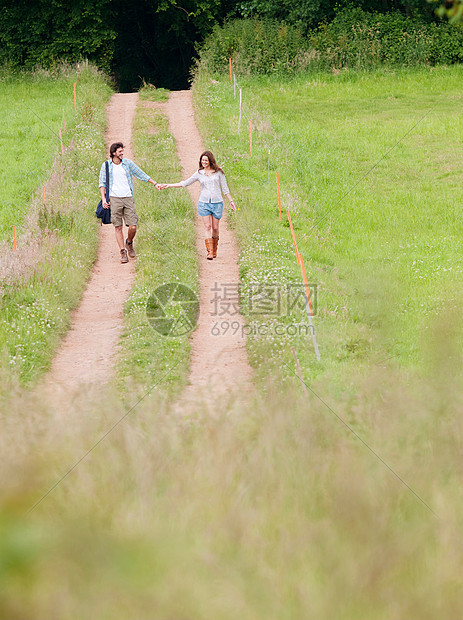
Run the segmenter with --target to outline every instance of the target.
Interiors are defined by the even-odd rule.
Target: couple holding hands
[[[127,263],[128,259],[136,256],[133,245],[138,220],[133,197],[133,176],[153,184],[159,190],[170,188],[185,187],[195,182],[199,182],[201,186],[201,192],[198,204],[198,213],[201,217],[204,225],[205,239],[208,260],[216,259],[219,236],[219,226],[223,211],[223,194],[228,198],[232,211],[236,208],[230,193],[223,170],[217,165],[214,155],[209,151],[204,151],[199,157],[199,168],[189,179],[176,183],[156,183],[131,160],[123,157],[124,147],[122,143],[113,143],[110,148],[109,175],[109,197],[105,193],[106,179],[106,161],[102,166],[99,178],[99,187],[104,208],[111,208],[111,220],[115,228],[116,238],[121,253],[121,263]],[[124,243],[122,228],[123,220],[128,227],[128,236]]]

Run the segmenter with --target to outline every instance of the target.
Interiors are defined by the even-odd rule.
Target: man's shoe
[[[128,258],[127,250],[126,249],[122,249],[120,250],[121,260],[120,258],[121,263],[128,263],[129,259]]]
[[[125,245],[126,250],[127,248],[128,256],[131,258],[136,258],[136,254],[133,247],[133,239],[131,243],[126,238]]]

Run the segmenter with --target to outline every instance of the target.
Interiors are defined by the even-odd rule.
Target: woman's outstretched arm
[[[177,183],[174,183],[170,184],[166,183],[158,184],[158,187],[161,189],[171,188],[178,187],[183,187],[181,183],[181,182]]]
[[[181,181],[177,183],[167,184],[169,183],[159,184],[161,189],[169,188],[184,187],[185,187],[195,182],[200,180],[199,178],[198,171],[196,171],[191,177],[184,181]]]

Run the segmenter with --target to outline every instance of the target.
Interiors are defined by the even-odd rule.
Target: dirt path
[[[245,393],[250,386],[252,373],[247,358],[243,319],[237,311],[239,274],[237,265],[238,249],[224,217],[221,223],[218,259],[206,261],[202,224],[197,216],[196,227],[198,252],[200,256],[200,316],[198,326],[192,336],[192,357],[189,384],[177,406],[184,411],[191,403],[206,402],[213,406],[217,401],[210,398],[211,385],[215,397],[231,397]],[[123,328],[123,308],[134,282],[134,262],[121,266],[112,226],[101,226],[98,257],[79,308],[73,313],[71,328],[62,343],[46,380],[47,387],[62,393],[73,394],[82,386],[105,383],[111,378],[116,360],[117,345]],[[204,149],[194,119],[191,91],[172,92],[168,103],[162,106],[169,119],[170,129],[175,138],[184,178],[191,175],[198,166],[199,155]],[[115,141],[122,141],[126,146],[126,156],[131,157],[132,124],[138,100],[138,94],[116,94],[112,98],[107,111],[108,124],[107,145]],[[196,210],[199,195],[199,184],[188,187]]]
[[[243,331],[243,319],[238,311],[237,287],[239,282],[238,249],[232,233],[227,225],[225,216],[220,223],[220,238],[217,258],[210,262],[205,259],[206,255],[202,222],[196,215],[196,240],[200,261],[200,314],[198,326],[192,335],[192,357],[189,384],[179,403],[179,407],[187,407],[189,402],[208,402],[213,406],[226,396],[233,397],[247,391],[251,384],[252,373],[247,357],[245,335]],[[183,178],[189,177],[198,167],[199,155],[205,149],[195,123],[191,91],[172,92],[167,104],[162,107],[168,117],[170,130],[176,140],[178,156],[183,170]],[[200,190],[199,183],[188,187],[196,212]],[[179,178],[165,181],[178,182]],[[228,203],[225,199],[225,211]]]
[[[68,393],[73,393],[81,384],[101,383],[109,380],[113,371],[116,349],[123,327],[123,307],[134,282],[134,262],[123,265],[119,261],[119,251],[116,244],[113,225],[100,227],[98,256],[79,308],[73,313],[71,327],[54,359],[51,370],[46,379],[47,386],[54,388],[62,387]],[[125,156],[132,158],[132,126],[138,100],[138,94],[114,94],[107,109],[108,130],[106,137],[107,146],[116,141],[121,141],[126,145]]]

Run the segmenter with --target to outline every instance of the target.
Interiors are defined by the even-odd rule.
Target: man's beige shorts
[[[136,213],[135,205],[133,197],[123,197],[125,198],[110,197],[111,215],[111,221],[114,226],[122,226],[124,218],[126,226],[136,226],[138,221],[138,217]]]

